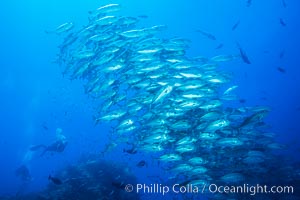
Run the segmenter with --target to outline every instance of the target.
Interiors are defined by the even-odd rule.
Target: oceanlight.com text
[[[293,194],[294,190],[293,186],[270,186],[257,184],[255,185],[251,185],[247,184],[231,186],[227,185],[226,186],[224,185],[222,185],[212,184],[208,185],[208,191],[211,193],[223,193],[228,194],[232,193],[233,194],[249,194],[253,196],[253,195],[260,194]]]
[[[128,184],[125,187],[125,191],[130,192],[142,193],[147,194],[160,194],[164,195],[170,193],[176,193],[174,194],[182,193],[180,194],[189,193],[194,193],[192,194],[202,193],[202,194],[206,193],[217,194],[215,193],[226,194],[248,194],[252,196],[259,194],[293,194],[294,190],[293,186],[274,186],[262,185],[258,184],[254,185],[245,184],[239,185],[225,185],[209,184],[195,185],[191,184],[183,185],[179,184],[169,185],[171,186],[155,183],[153,184],[138,184],[134,185]]]

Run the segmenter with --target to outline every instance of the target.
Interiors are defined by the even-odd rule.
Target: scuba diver
[[[16,177],[17,177],[21,180],[21,184],[19,189],[18,190],[16,195],[18,196],[23,194],[27,190],[30,183],[33,179],[29,169],[30,163],[37,151],[41,151],[40,157],[49,152],[53,153],[56,152],[60,153],[64,151],[64,150],[67,145],[67,140],[65,136],[61,133],[63,132],[61,128],[57,128],[56,131],[56,141],[48,146],[42,144],[33,146],[31,146],[24,156],[22,163],[14,172]],[[50,176],[49,177],[48,179],[52,181],[53,183],[58,185],[62,183],[63,182],[58,179],[54,177]]]
[[[48,146],[42,144],[40,145],[31,146],[30,151],[37,151],[41,149],[43,149],[42,153],[39,155],[42,156],[48,152],[56,152],[60,153],[64,151],[65,147],[67,146],[67,142],[66,137],[62,134],[62,130],[61,128],[57,128],[56,131],[56,141],[50,145]]]

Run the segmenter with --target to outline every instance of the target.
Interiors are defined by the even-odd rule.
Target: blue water
[[[54,61],[62,38],[54,34],[46,34],[44,30],[50,30],[65,22],[73,21],[76,26],[80,27],[87,23],[87,12],[110,2],[106,1],[74,1],[66,0],[38,1],[34,0],[22,1],[1,1],[0,12],[0,47],[0,116],[0,161],[1,165],[0,178],[0,195],[14,194],[19,191],[23,182],[13,172],[22,164],[27,164],[33,179],[22,192],[38,191],[46,187],[48,175],[60,170],[70,164],[76,163],[83,154],[101,152],[105,147],[109,130],[109,125],[95,125],[93,118],[96,103],[84,93],[83,84],[79,79],[71,81],[62,76],[62,70]],[[234,91],[245,103],[234,102],[240,106],[250,106],[261,105],[268,106],[272,109],[265,121],[270,127],[270,132],[277,133],[277,140],[291,148],[283,153],[297,161],[300,151],[299,127],[300,117],[300,57],[299,53],[300,39],[300,23],[299,19],[300,7],[300,2],[295,0],[285,0],[287,7],[283,7],[281,0],[252,1],[252,5],[248,7],[246,1],[197,0],[183,1],[178,0],[148,1],[129,0],[125,2],[114,1],[123,5],[123,14],[129,16],[148,15],[142,24],[146,25],[165,24],[168,28],[162,33],[160,37],[169,37],[178,36],[192,40],[188,55],[193,56],[201,55],[207,57],[224,54],[239,54],[236,42],[240,43],[251,61],[250,65],[246,64],[240,59],[225,63],[221,65],[222,70],[233,74],[232,83],[240,86]],[[49,144],[55,141],[55,130],[60,127],[68,140],[68,146],[64,152],[42,157],[35,155],[30,159],[25,158],[29,146],[39,144]],[[143,159],[150,163],[151,155],[138,154],[133,156],[124,154],[120,148],[104,156],[108,159],[120,160],[120,162],[128,161],[134,164]],[[155,174],[154,169],[162,173],[158,166],[149,164],[148,168],[134,169],[136,177],[141,172]],[[198,28],[214,35],[217,40],[211,40],[197,32]],[[232,27],[237,21],[241,21],[236,30],[232,31]],[[280,25],[280,17],[284,20],[287,26]],[[223,44],[222,49],[215,49],[219,44]],[[278,67],[285,69],[285,72],[279,72]],[[280,58],[281,51],[285,54]]]

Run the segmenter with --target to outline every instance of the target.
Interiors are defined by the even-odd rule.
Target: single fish
[[[137,17],[145,19],[149,17],[146,15],[140,15]]]
[[[285,21],[281,18],[280,19],[280,24],[284,27],[288,26],[287,25]]]
[[[147,166],[147,165],[146,161],[142,160],[135,165],[140,168],[146,166]]]
[[[173,88],[173,86],[169,86],[171,85],[167,86],[166,87],[161,89],[158,94],[157,94],[153,100],[153,103],[157,103],[163,101],[164,98],[172,92]]]
[[[211,58],[211,61],[216,62],[224,62],[233,60],[235,57],[236,56],[230,55],[217,55],[219,56],[215,56]]]
[[[234,31],[239,25],[240,24],[240,20],[238,20],[232,27],[232,31]]]
[[[282,0],[282,4],[285,9],[287,6],[286,2],[284,1],[286,0]]]
[[[240,99],[239,102],[242,103],[246,103],[246,99]]]
[[[285,54],[285,52],[286,51],[282,50],[279,55],[279,57],[281,60],[284,56]]]
[[[118,189],[123,190],[125,189],[125,185],[124,182],[120,182],[114,181],[112,182],[112,186]]]
[[[43,125],[42,128],[46,131],[49,129],[46,125]]]
[[[238,87],[239,86],[235,85],[229,88],[225,91],[224,92],[223,94],[226,95]]]
[[[68,22],[63,24],[62,24],[55,29],[56,30],[49,31],[45,31],[47,34],[52,33],[60,34],[63,33],[70,31],[74,26],[72,22]]]
[[[285,69],[281,67],[277,67],[277,70],[282,73],[286,73],[286,70]]]
[[[251,63],[247,55],[246,54],[246,53],[242,48],[238,42],[237,45],[240,52],[241,57],[244,62],[248,64],[252,64]]]
[[[198,29],[198,30],[195,31],[198,32],[202,34],[202,35],[207,37],[208,38],[212,40],[216,40],[216,37],[210,33],[208,33]]]
[[[48,180],[52,182],[57,185],[61,185],[63,183],[59,178],[53,177],[50,175],[49,174]]]
[[[134,147],[130,148],[132,149],[123,149],[124,154],[125,153],[132,154],[136,154],[137,153],[137,149]]]
[[[216,50],[219,49],[223,48],[224,45],[222,43],[220,44],[215,48]]]
[[[99,18],[97,17],[105,16],[105,15],[110,13],[119,11],[121,7],[119,4],[108,4],[103,6],[102,6],[98,8],[94,11],[89,11],[88,13],[91,15],[90,20],[95,19]]]
[[[179,155],[177,154],[166,154],[161,156],[160,156],[159,160],[160,158],[160,160],[169,162],[174,161],[179,161],[183,158]]]
[[[250,7],[252,4],[252,0],[247,0],[247,7]]]

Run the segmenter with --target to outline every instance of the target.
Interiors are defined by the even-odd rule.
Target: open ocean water
[[[0,199],[65,200],[134,199],[300,199],[300,64],[300,20],[300,2],[293,0],[192,0],[186,1],[176,0],[78,1],[63,0],[41,1],[32,0],[24,1],[1,1],[0,26],[1,55],[0,64],[0,134]]]

